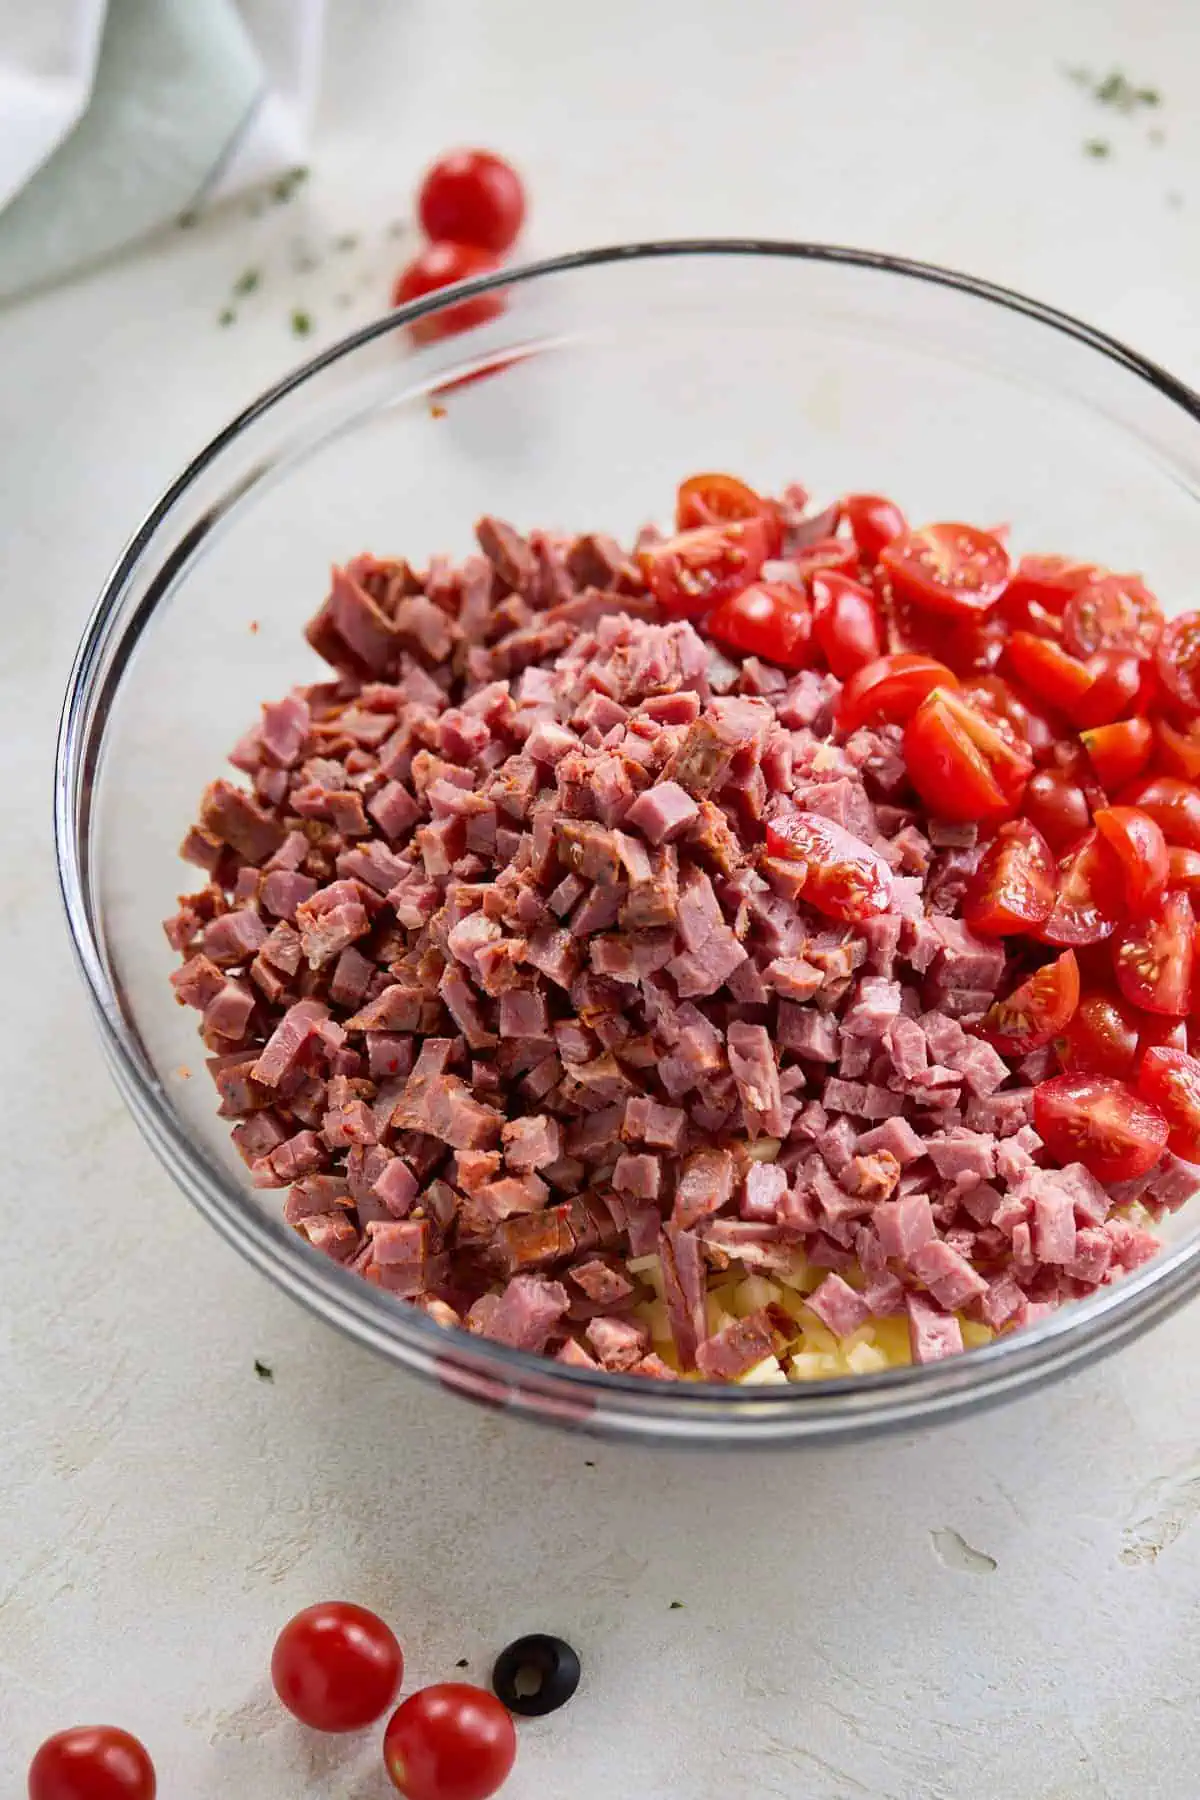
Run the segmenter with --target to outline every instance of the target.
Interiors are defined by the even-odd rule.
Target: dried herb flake
[[[313,331],[313,321],[311,316],[308,312],[301,309],[294,309],[291,315],[291,330],[296,337],[306,337]]]
[[[1085,155],[1095,159],[1107,159],[1111,154],[1111,145],[1108,140],[1101,138],[1092,138],[1084,142],[1083,148]]]
[[[257,290],[261,283],[261,271],[254,267],[249,267],[242,272],[233,285],[233,294],[240,297],[248,295]]]
[[[273,1368],[261,1360],[256,1358],[254,1362],[254,1370],[256,1375],[260,1380],[270,1382],[274,1380]]]

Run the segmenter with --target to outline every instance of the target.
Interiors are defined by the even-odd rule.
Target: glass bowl
[[[1151,363],[1081,323],[997,287],[934,267],[842,248],[735,241],[631,245],[571,256],[472,284],[472,293],[505,286],[506,310],[470,332],[414,348],[405,324],[440,312],[437,298],[386,316],[325,351],[260,398],[195,457],[136,533],[98,601],[69,679],[56,768],[56,841],[69,926],[116,1080],[140,1127],[181,1189],[251,1262],[331,1323],[405,1367],[493,1405],[631,1439],[735,1445],[825,1440],[941,1419],[1056,1378],[1136,1336],[1200,1287],[1200,1207],[1173,1220],[1161,1255],[1122,1282],[1019,1333],[942,1363],[835,1381],[744,1389],[580,1373],[439,1325],[312,1251],[281,1220],[280,1196],[252,1191],[202,1072],[194,1014],[176,1006],[167,979],[174,962],[159,924],[191,877],[175,854],[202,790],[265,699],[322,673],[300,630],[323,596],[327,566],[356,552],[467,552],[476,515],[493,511],[519,524],[631,533],[649,516],[667,514],[678,477],[697,468],[728,468],[767,490],[798,478],[822,497],[848,488],[893,492],[912,516],[1013,521],[1018,548],[1053,549],[1143,571],[1170,608],[1191,603],[1200,546],[1200,399]]]

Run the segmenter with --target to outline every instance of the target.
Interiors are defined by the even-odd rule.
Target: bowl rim
[[[248,1261],[304,1304],[357,1341],[446,1384],[494,1400],[496,1390],[517,1409],[552,1418],[556,1409],[582,1427],[662,1439],[765,1441],[852,1435],[918,1424],[1010,1395],[1119,1347],[1200,1289],[1200,1240],[1164,1251],[1120,1282],[1055,1312],[1013,1337],[1001,1338],[938,1363],[766,1388],[690,1382],[660,1383],[614,1373],[575,1369],[462,1332],[448,1332],[422,1312],[312,1252],[276,1221],[247,1206],[244,1189],[200,1152],[158,1083],[148,1079],[119,1009],[92,920],[85,823],[91,823],[92,771],[102,752],[107,723],[96,718],[94,683],[112,650],[139,637],[170,585],[121,620],[125,592],[146,550],[178,501],[243,432],[319,374],[368,344],[467,297],[627,261],[712,257],[781,259],[859,269],[953,290],[1062,333],[1141,379],[1200,424],[1200,393],[1130,346],[1064,311],[994,282],[936,264],[851,246],[757,238],[687,238],[617,244],[569,252],[478,277],[383,314],[339,339],[266,388],[198,451],[152,506],[123,548],[86,621],[68,676],[56,745],[53,816],[59,889],[73,948],[112,1074],[143,1135],[190,1200]]]

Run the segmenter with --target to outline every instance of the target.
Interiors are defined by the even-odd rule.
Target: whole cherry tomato
[[[439,158],[425,175],[418,194],[418,212],[422,227],[429,240],[453,242],[497,253],[506,252],[518,237],[526,211],[525,191],[519,176],[506,159],[484,149],[455,150]]]
[[[1079,841],[1091,825],[1091,814],[1086,796],[1080,782],[1067,770],[1056,766],[1038,770],[1030,779],[1023,801],[1023,813],[1040,832],[1055,852],[1061,854]]]
[[[118,1727],[90,1726],[67,1729],[44,1741],[34,1756],[28,1775],[28,1800],[155,1800],[157,1785],[153,1764],[142,1742]]]
[[[390,1779],[405,1800],[489,1800],[507,1779],[516,1758],[516,1733],[509,1713],[491,1693],[464,1683],[443,1683],[414,1692],[394,1713],[386,1729],[383,1755]]]
[[[426,245],[402,271],[395,284],[392,296],[392,306],[400,307],[428,296],[454,283],[490,273],[499,267],[497,260],[487,250],[464,244],[439,241]],[[413,322],[408,329],[415,342],[427,343],[474,328],[501,314],[507,302],[503,291],[493,291],[440,310]]]
[[[371,1611],[350,1603],[333,1602],[313,1605],[295,1616],[284,1628],[276,1641],[271,1664],[272,1683],[282,1704],[305,1725],[324,1732],[356,1731],[376,1721],[393,1701],[404,1673],[402,1651],[391,1629]]]

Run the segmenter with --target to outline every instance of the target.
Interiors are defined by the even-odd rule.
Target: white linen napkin
[[[199,205],[288,170],[302,161],[319,68],[324,0],[35,0],[0,1],[0,298],[59,279]]]

